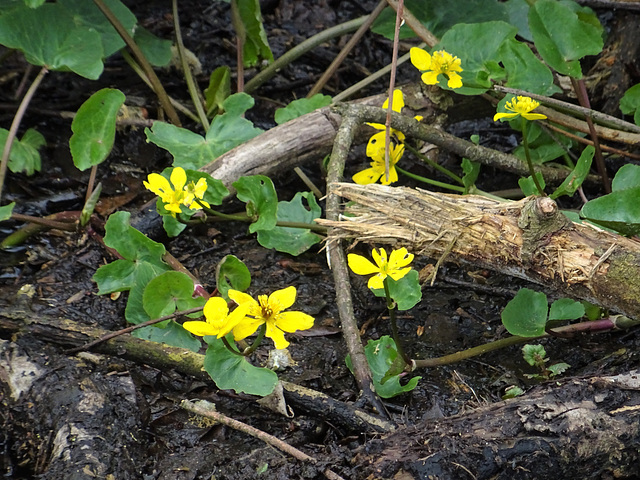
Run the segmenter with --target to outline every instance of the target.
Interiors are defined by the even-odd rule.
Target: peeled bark
[[[577,224],[568,220],[549,197],[529,197],[517,202],[501,202],[478,196],[457,196],[399,187],[373,185],[333,184],[333,192],[356,203],[347,209],[349,215],[338,221],[317,220],[321,224],[335,228],[333,233],[340,237],[355,237],[362,241],[406,246],[412,252],[438,259],[444,255],[448,261],[461,261],[539,283],[568,296],[584,299],[635,319],[640,318],[640,242],[600,230],[586,224]]]

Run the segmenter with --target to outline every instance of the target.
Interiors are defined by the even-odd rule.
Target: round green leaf
[[[307,229],[275,226],[277,227],[267,230],[258,230],[257,238],[259,243],[266,248],[272,248],[296,256],[306,251],[313,245],[320,242],[323,238]],[[277,221],[297,222],[312,224],[316,218],[321,217],[321,209],[317,203],[313,194],[309,192],[298,192],[290,202],[283,201],[278,203],[277,212]],[[309,206],[307,208],[302,202],[303,197]]]
[[[640,187],[636,187],[613,192],[590,201],[585,204],[580,212],[581,216],[595,223],[612,229],[625,235],[631,236],[640,234],[640,202],[637,201],[640,197]]]
[[[269,395],[274,389],[278,381],[277,374],[270,370],[253,366],[245,357],[232,353],[226,348],[221,339],[208,336],[204,340],[209,344],[204,359],[204,368],[216,384],[219,389],[232,389],[238,393],[263,396]],[[233,337],[230,333],[227,337],[232,344]]]
[[[516,336],[529,337],[536,337],[544,334],[547,320],[548,310],[547,298],[545,294],[541,292],[536,292],[526,288],[521,288],[514,298],[507,304],[502,313],[502,322],[509,333]]]
[[[311,112],[319,108],[330,105],[332,101],[332,97],[327,95],[320,94],[316,94],[310,98],[303,98],[295,100],[290,103],[285,107],[276,110],[274,118],[276,123],[279,125]]]
[[[640,166],[631,164],[628,164],[621,167],[616,174],[612,182],[612,189],[614,192],[632,188],[640,187]]]
[[[111,151],[115,137],[115,130],[117,113],[125,100],[125,96],[120,90],[105,88],[92,95],[79,109],[72,123],[73,134],[69,142],[74,163],[78,169],[82,171],[100,163],[105,160]]]
[[[155,277],[146,285],[143,295],[143,308],[152,320],[168,315],[173,314],[176,310],[180,311],[205,305],[205,299],[201,297],[193,298],[194,284],[192,279],[187,275],[181,272],[173,271],[169,271]]]
[[[245,264],[234,255],[227,255],[221,260],[216,269],[216,276],[217,288],[223,298],[229,300],[227,292],[231,289],[241,291],[245,291],[249,288],[251,281],[251,276],[249,270]]]
[[[563,298],[552,302],[549,313],[549,320],[574,320],[580,318],[585,315],[585,308],[582,303],[568,298]]]
[[[260,175],[242,177],[231,185],[237,190],[237,197],[247,204],[247,213],[250,217],[257,216],[257,220],[252,223],[249,227],[249,232],[254,233],[259,230],[269,230],[275,228],[277,221],[277,212],[278,206],[277,195],[273,183],[268,177]]]
[[[390,295],[397,305],[397,310],[404,311],[413,308],[416,304],[420,302],[422,293],[419,281],[419,273],[413,269],[408,273],[397,281],[388,276],[387,279]],[[373,293],[378,297],[385,297],[385,293],[384,289],[372,289]]]

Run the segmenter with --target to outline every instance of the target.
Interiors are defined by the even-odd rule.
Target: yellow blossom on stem
[[[165,209],[174,215],[181,212],[181,205],[184,205],[191,209],[196,210],[202,209],[202,206],[195,201],[197,198],[204,206],[209,207],[208,203],[202,200],[207,189],[207,183],[205,178],[200,178],[197,183],[191,182],[187,185],[187,176],[185,170],[180,167],[175,167],[172,172],[169,180],[157,173],[153,173],[148,176],[148,181],[143,181],[144,186],[149,190],[158,195],[164,204]]]
[[[228,307],[227,301],[220,297],[211,297],[203,307],[203,311],[206,321],[187,321],[183,323],[183,327],[188,331],[195,335],[202,336],[215,336],[219,338],[223,337],[227,334],[243,320],[249,309],[249,305],[239,305],[230,315]]]
[[[496,113],[493,119],[495,121],[502,119],[512,119],[521,116],[528,120],[537,120],[546,119],[547,115],[536,113],[529,113],[541,104],[529,97],[523,96],[518,96],[505,103],[505,109],[514,113],[508,113],[502,112]]]
[[[458,72],[462,72],[461,61],[458,57],[452,55],[444,50],[436,51],[432,55],[422,49],[414,46],[410,51],[410,56],[412,64],[418,69],[424,72],[421,77],[423,82],[428,85],[434,85],[439,83],[438,77],[441,73],[448,78],[447,86],[453,89],[462,87],[462,79]]]
[[[375,183],[379,180],[381,184],[388,185],[398,180],[398,175],[395,166],[402,156],[405,148],[403,144],[396,144],[392,139],[390,143],[389,170],[389,178],[385,178],[385,132],[379,132],[371,137],[367,146],[367,156],[372,157],[371,167],[355,174],[352,179],[356,184],[365,185]],[[404,135],[400,132],[398,132],[404,139]]]
[[[353,254],[348,254],[348,265],[353,272],[359,275],[367,275],[376,274],[368,280],[368,287],[374,289],[380,289],[384,287],[383,283],[384,279],[388,276],[396,280],[403,278],[411,269],[408,265],[412,262],[414,255],[409,253],[405,247],[392,251],[387,260],[387,254],[384,248],[378,248],[379,252],[373,249],[372,256],[375,264],[361,255]]]
[[[283,312],[292,306],[296,298],[296,288],[291,286],[284,289],[278,290],[269,295],[260,295],[257,301],[248,294],[235,290],[228,290],[228,296],[240,306],[247,306],[248,310],[244,319],[233,328],[234,340],[241,340],[253,334],[261,325],[266,324],[266,330],[265,335],[274,341],[276,349],[285,349],[290,343],[284,338],[284,332],[291,332],[308,329],[313,326],[314,318],[302,312],[296,311]]]

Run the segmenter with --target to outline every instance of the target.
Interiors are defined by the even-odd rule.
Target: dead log
[[[409,188],[339,183],[332,186],[335,193],[355,203],[346,209],[348,214],[339,221],[317,220],[321,224],[334,228],[332,235],[380,244],[404,245],[412,252],[437,259],[446,254],[447,260],[463,262],[532,281],[568,296],[587,300],[635,319],[640,317],[640,242],[600,230],[587,224],[577,224],[570,221],[559,211],[555,202],[547,197],[529,197],[517,202],[501,202],[483,197],[450,195]]]
[[[637,478],[640,453],[637,446],[640,441],[640,371],[636,371],[614,376],[585,378],[567,378],[537,387],[522,397],[485,406],[460,415],[429,421],[397,431],[385,438],[371,440],[355,454],[357,463],[363,467],[360,478],[405,480],[432,478],[440,480],[477,479],[506,479],[575,478],[599,480],[605,478]]]

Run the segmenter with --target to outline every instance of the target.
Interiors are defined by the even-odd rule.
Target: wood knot
[[[548,197],[537,197],[536,200],[536,207],[540,215],[547,217],[552,217],[557,214],[558,209],[557,205],[555,201]]]

